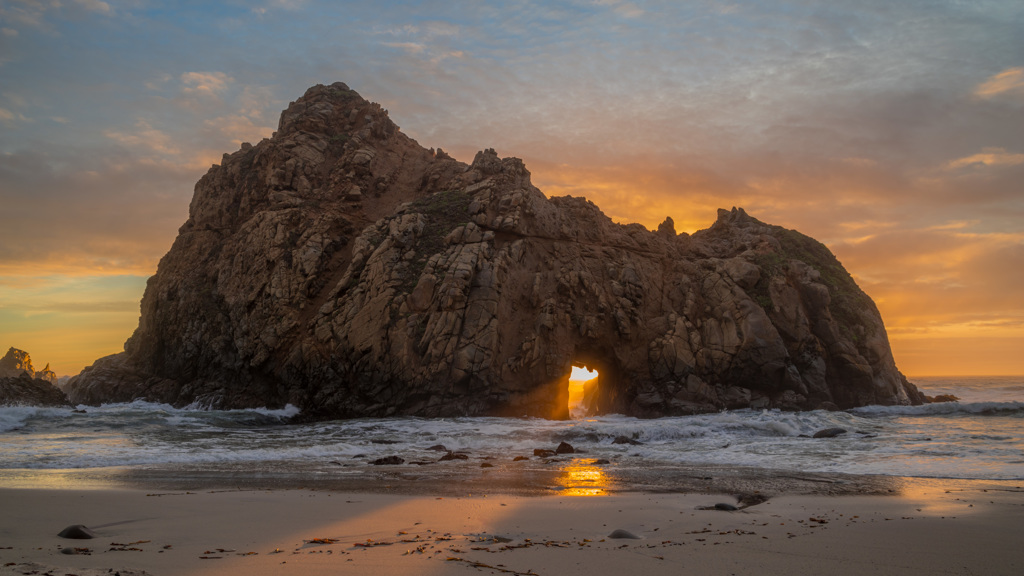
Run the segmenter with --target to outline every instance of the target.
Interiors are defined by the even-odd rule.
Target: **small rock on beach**
[[[86,526],[82,525],[71,525],[62,530],[58,535],[60,538],[75,539],[90,539],[98,537],[98,535]]]

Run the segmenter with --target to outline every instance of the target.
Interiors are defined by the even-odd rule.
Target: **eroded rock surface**
[[[33,379],[23,372],[19,377],[0,377],[0,406],[22,405],[27,406],[71,406],[68,397],[62,391],[48,381],[40,378]]]
[[[66,394],[56,387],[57,377],[47,364],[43,370],[35,372],[29,352],[10,347],[4,357],[0,359],[0,405],[51,406],[70,406]]]
[[[24,374],[31,378],[35,378],[36,373],[33,366],[31,358],[28,352],[11,347],[0,361],[0,377],[18,377]]]
[[[722,210],[713,226],[694,235],[676,234],[670,218],[654,233],[638,225],[617,225],[585,198],[545,198],[521,161],[484,150],[467,166],[439,150],[426,150],[399,131],[386,112],[339,83],[314,87],[286,109],[275,136],[226,156],[197,183],[189,217],[144,294],[140,324],[122,353],[101,359],[68,384],[72,401],[86,403],[146,399],[180,405],[196,403],[220,408],[297,405],[306,417],[500,415],[566,417],[568,372],[575,362],[600,370],[599,382],[588,394],[590,412],[658,416],[745,407],[805,409],[922,402],[919,392],[897,371],[877,309],[825,246],[797,232],[762,223],[740,209]]]

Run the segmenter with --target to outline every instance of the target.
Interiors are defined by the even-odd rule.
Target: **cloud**
[[[406,53],[414,55],[422,53],[426,50],[426,46],[424,44],[413,42],[385,42],[383,45],[394,48],[399,48],[405,51]]]
[[[249,116],[237,114],[220,117],[205,121],[206,126],[216,130],[222,137],[227,139],[236,145],[246,142],[254,143],[271,136],[275,129],[269,126],[262,126],[255,124]]]
[[[992,76],[975,88],[974,95],[980,98],[986,99],[991,98],[1004,93],[1012,93],[1024,95],[1024,67],[1009,68]]]
[[[281,106],[282,102],[276,98],[274,92],[271,88],[264,86],[247,85],[243,87],[242,92],[237,98],[238,113],[256,120],[266,118],[269,114],[278,112],[277,108]]]
[[[230,83],[234,81],[231,77],[222,72],[188,72],[182,74],[180,78],[182,85],[182,94],[206,97],[219,98],[227,89]]]
[[[967,230],[957,221],[947,226],[936,226],[923,229],[898,228],[880,232],[864,242],[835,244],[831,247],[863,287],[876,301],[889,328],[901,333],[909,329],[915,333],[963,331],[967,329],[987,332],[1017,324],[1024,316],[1024,302],[1020,297],[1020,287],[1024,281],[1024,233],[980,233]]]
[[[1024,164],[1024,153],[1009,153],[1005,149],[992,147],[993,148],[984,148],[982,152],[974,154],[970,156],[950,161],[947,166],[950,169],[957,169],[976,165],[993,166],[1010,166]]]
[[[108,3],[98,0],[73,0],[74,4],[90,11],[102,14],[108,14],[112,13],[111,7]]]
[[[148,89],[153,91],[162,90],[165,85],[173,79],[172,75],[164,73],[157,76],[157,78],[150,80],[144,82],[144,86]]]
[[[173,142],[171,136],[166,133],[151,126],[147,121],[140,119],[135,124],[136,130],[132,133],[110,130],[104,132],[105,136],[123,145],[134,148],[145,148],[162,155],[177,155],[181,151]]]
[[[187,218],[187,208],[193,185],[208,165],[200,169],[165,163],[139,161],[134,146],[94,147],[88,150],[65,149],[61,151],[0,154],[0,181],[4,182],[4,210],[0,212],[0,276],[91,275],[125,274],[148,275],[154,271],[157,261],[166,251],[177,229]]]
[[[628,18],[636,18],[644,15],[645,11],[634,4],[634,3],[622,0],[595,0],[594,5],[612,7],[615,12]]]
[[[79,9],[90,13],[104,15],[113,15],[113,10],[108,3],[98,0],[72,0],[66,4],[58,0],[12,0],[0,4],[0,20],[36,28],[47,29],[46,17],[51,13],[61,14],[68,9]],[[3,31],[4,35],[17,36],[19,31],[13,29],[5,28]],[[7,34],[9,29],[14,34]]]
[[[5,121],[12,121],[15,119],[15,115],[10,111],[4,108],[0,108],[0,120]]]
[[[252,11],[256,14],[262,16],[273,10],[278,9],[288,11],[296,11],[302,9],[308,4],[308,0],[270,0],[261,6],[252,8]]]
[[[14,38],[19,35],[18,31],[15,29],[4,27],[5,28],[0,28],[0,32],[5,36],[10,38]]]

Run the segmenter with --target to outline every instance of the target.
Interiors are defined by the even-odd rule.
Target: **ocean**
[[[75,478],[189,475],[304,480],[382,477],[384,469],[395,478],[405,473],[411,477],[480,474],[480,467],[507,471],[607,459],[607,472],[679,467],[748,467],[765,471],[977,480],[1024,480],[1024,377],[914,378],[927,395],[954,394],[961,401],[912,407],[871,406],[839,412],[813,411],[740,410],[693,416],[643,419],[615,415],[564,421],[521,418],[373,418],[298,424],[287,423],[299,410],[203,410],[140,402],[73,409],[0,406],[0,486],[74,486]],[[534,449],[553,449],[562,441],[582,452],[554,459],[534,457]],[[839,427],[848,432],[835,438],[811,438],[817,430]],[[372,461],[396,455],[405,462],[396,466],[375,466]],[[466,460],[437,461],[448,451],[466,454]],[[513,462],[516,455],[530,458]]]

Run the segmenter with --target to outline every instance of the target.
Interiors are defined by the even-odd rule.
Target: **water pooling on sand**
[[[786,471],[999,480],[1024,480],[1024,378],[917,379],[927,394],[956,394],[962,402],[910,407],[866,407],[843,412],[788,412],[742,410],[703,415],[642,420],[618,415],[570,421],[500,418],[425,419],[421,418],[362,419],[304,424],[287,424],[296,409],[219,411],[184,409],[142,402],[84,408],[84,413],[69,409],[0,407],[0,483],[15,470],[47,471],[115,467],[141,469],[165,467],[200,470],[217,467],[276,475],[343,475],[369,469],[373,460],[396,455],[425,475],[447,473],[433,464],[445,453],[429,450],[439,444],[470,459],[440,464],[479,468],[484,464],[500,467],[541,465],[532,451],[566,442],[586,453],[566,462],[581,462],[580,458],[609,460],[607,471],[672,466],[745,466]],[[840,427],[849,432],[833,439],[810,439],[818,429]],[[571,464],[563,464],[562,476],[576,474],[602,480],[594,469],[572,471]],[[515,456],[529,456],[532,460],[513,464]],[[615,443],[616,438],[627,438],[637,443]]]

